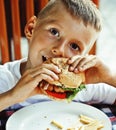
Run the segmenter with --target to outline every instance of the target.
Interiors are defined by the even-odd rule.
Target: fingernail
[[[75,68],[74,72],[77,73],[79,72],[77,68]]]
[[[71,58],[69,61],[68,59],[68,64],[71,64],[72,62]]]
[[[59,77],[57,76],[56,75],[55,80],[59,80]]]
[[[58,68],[58,72],[61,72],[61,69]]]
[[[46,84],[43,89],[46,90],[48,89],[49,84]]]
[[[71,66],[69,69],[71,71],[75,70],[73,69],[75,68]]]

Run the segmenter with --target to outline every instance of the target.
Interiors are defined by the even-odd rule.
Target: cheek
[[[70,58],[76,55],[79,55],[78,52],[75,52],[68,47],[70,46],[66,46],[64,50],[64,56],[68,58]]]
[[[31,42],[30,44],[30,48],[29,49],[35,53],[36,53],[36,50],[38,52],[42,49],[46,47],[47,43],[47,41],[44,37],[38,36],[34,36],[34,37]]]
[[[33,67],[39,65],[40,63],[41,65],[43,61],[42,60],[42,54],[44,54],[46,50],[47,51],[48,51],[50,47],[50,44],[52,43],[48,42],[48,40],[40,38],[40,39],[41,40],[37,39],[32,40],[29,48],[29,54],[28,52],[29,55],[28,56],[30,60],[30,62]]]
[[[38,65],[42,63],[42,59],[40,54],[41,48],[42,50],[42,45],[38,43],[38,42],[34,40],[30,45],[29,48],[28,58],[29,58],[31,66],[33,66],[33,67]]]
[[[38,50],[32,51],[34,50],[30,51],[28,56],[31,66],[35,67],[36,66],[41,64],[42,62],[42,57],[38,52]]]
[[[42,33],[41,35],[40,33],[36,35],[35,34],[31,42],[32,46],[36,46],[35,49],[39,48],[39,50],[49,47],[51,45],[53,45],[53,39],[51,39],[45,34],[47,33]]]

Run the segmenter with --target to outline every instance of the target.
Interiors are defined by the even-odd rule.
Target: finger
[[[86,62],[84,62],[79,68],[78,67],[79,71],[84,71],[90,68],[95,67],[97,62],[96,58],[94,58],[90,60],[86,60]]]
[[[71,58],[68,63],[70,64],[69,70],[72,71],[76,70],[74,69],[78,70],[78,65],[81,61],[81,59],[82,61],[84,57],[82,56],[77,56],[72,58]]]
[[[37,82],[40,83],[40,81],[44,80],[48,82],[53,82],[55,80],[52,76],[45,74],[43,74],[43,73],[39,75],[34,78],[34,80],[35,78]]]
[[[82,56],[78,55],[79,56],[74,56],[70,58],[69,57],[68,64],[71,64],[76,60],[80,59]]]
[[[44,74],[48,75],[55,79],[56,80],[58,80],[59,79],[57,73],[60,73],[61,71],[56,65],[50,64],[52,65],[48,64],[44,64],[41,66],[30,69],[28,69],[25,73],[23,77],[27,77],[26,81],[27,80],[28,82],[28,80],[37,76],[43,73]]]
[[[32,70],[36,71],[41,68],[46,68],[53,71],[57,73],[60,73],[60,71],[59,67],[54,64],[44,64],[41,66],[39,66]]]
[[[39,70],[35,73],[34,72],[34,77],[38,76],[42,74],[44,74],[48,76],[49,76],[55,80],[58,80],[59,79],[58,74],[57,74],[50,70],[46,68],[42,68]]]
[[[44,64],[40,67],[37,67],[34,69],[33,70],[31,73],[32,76],[33,74],[33,78],[34,77],[39,74],[42,73],[48,73],[50,75],[54,75],[52,76],[56,78],[58,77],[54,74],[56,73],[56,74],[61,72],[61,71],[58,67],[58,66],[51,64]]]
[[[77,70],[82,70],[86,64],[90,63],[91,64],[93,64],[93,62],[96,58],[94,55],[88,55],[90,56],[86,56],[81,60],[80,61],[78,64],[77,68],[79,69]],[[92,63],[91,63],[91,62],[92,62]]]

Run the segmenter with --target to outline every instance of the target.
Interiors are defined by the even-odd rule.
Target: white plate
[[[108,117],[101,111],[91,106],[85,104],[74,102],[68,103],[64,102],[59,102],[51,101],[47,102],[44,102],[35,104],[21,109],[13,114],[8,120],[6,126],[6,130],[47,130],[48,127],[51,130],[58,130],[57,128],[50,124],[53,119],[65,127],[64,128],[63,130],[66,130],[66,128],[73,127],[77,122],[80,114],[82,114],[99,120],[103,122],[104,126],[105,127],[101,130],[111,130],[111,123]]]

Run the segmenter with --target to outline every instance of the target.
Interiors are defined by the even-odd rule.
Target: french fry
[[[84,115],[80,115],[80,121],[85,124],[88,124],[94,121],[95,120],[89,117]]]
[[[78,130],[76,129],[81,130],[100,130],[104,127],[102,123],[98,120],[92,118],[84,115],[80,115],[80,119],[79,119],[82,124],[83,125],[78,128],[77,127],[67,128],[67,130]],[[63,126],[57,122],[53,120],[52,122],[51,120],[51,124],[52,124],[56,127],[62,130],[63,128]]]
[[[69,128],[66,130],[75,130],[75,128]]]
[[[89,129],[94,130],[99,130],[104,127],[102,123],[99,121],[92,118],[88,117],[84,115],[80,115],[80,121],[85,124],[87,124],[79,128],[81,129],[78,130],[91,130]]]
[[[51,124],[52,124],[58,128],[61,129],[63,129],[63,126],[57,122],[53,120],[52,122],[51,120]]]
[[[99,128],[99,122],[98,121],[94,121],[92,122],[87,125],[85,125],[80,127],[79,130],[98,130]]]

